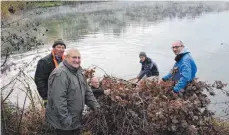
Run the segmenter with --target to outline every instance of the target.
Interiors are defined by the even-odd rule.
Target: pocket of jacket
[[[62,125],[66,128],[69,128],[72,124],[72,118],[69,114],[68,117],[64,119],[61,121]]]
[[[72,119],[72,123],[71,127],[74,128],[80,125],[81,121],[80,123],[81,119],[81,117],[79,116],[74,116]]]

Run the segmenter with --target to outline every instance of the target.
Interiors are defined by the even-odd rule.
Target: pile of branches
[[[90,132],[90,134],[101,135],[106,135],[110,134],[115,135],[149,135],[163,135],[170,134],[181,135],[188,134],[186,135],[207,134],[227,134],[229,133],[215,126],[213,122],[213,113],[206,108],[210,102],[210,100],[206,94],[215,95],[214,90],[216,88],[221,89],[227,85],[219,81],[211,85],[201,81],[194,80],[183,90],[179,94],[179,96],[174,96],[171,91],[174,84],[172,81],[158,83],[157,81],[143,81],[137,86],[130,82],[117,78],[109,76],[105,76],[102,81],[102,86],[103,90],[110,89],[111,91],[110,95],[100,97],[98,100],[101,106],[100,112],[91,112],[85,115],[83,119],[84,129],[85,132]],[[87,77],[91,77],[90,73],[95,73],[92,70],[87,72]]]

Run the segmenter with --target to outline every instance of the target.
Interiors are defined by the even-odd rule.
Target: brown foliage
[[[102,82],[102,89],[111,89],[111,94],[108,96],[101,96],[98,100],[101,105],[101,109],[99,113],[95,113],[91,112],[85,115],[84,119],[85,131],[90,131],[91,133],[99,135],[104,134],[120,135],[124,134],[128,135],[137,134],[142,134],[149,135],[156,134],[161,135],[172,134],[181,135],[186,134],[190,135],[201,134],[207,134],[211,135],[220,133],[220,128],[218,128],[211,122],[214,114],[207,109],[207,106],[210,102],[210,100],[204,92],[205,90],[213,96],[213,87],[205,82],[195,80],[179,93],[179,98],[170,93],[173,86],[173,82],[162,82],[159,84],[153,81],[142,81],[141,84],[136,87],[136,85],[124,80],[109,76],[105,76]]]

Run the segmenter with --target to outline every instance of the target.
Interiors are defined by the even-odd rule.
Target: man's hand
[[[136,79],[139,79],[139,76],[137,76]]]
[[[178,94],[180,93],[177,93],[173,91],[172,90],[173,97],[177,98],[179,95]]]
[[[158,82],[158,84],[162,84],[160,83],[164,81],[162,80],[161,78]]]
[[[92,110],[96,112],[100,111],[100,107],[94,107],[96,108],[91,108]]]
[[[158,84],[162,84],[160,83],[167,81],[163,78],[159,80],[158,83]]]
[[[175,98],[176,98],[180,95],[177,94],[180,94],[173,91],[175,90],[169,89],[168,91],[169,95],[170,95]]]
[[[137,78],[135,78],[131,80],[132,81],[130,82],[135,84],[139,82],[139,79]]]
[[[140,80],[138,75],[136,78],[136,82],[137,84]]]
[[[94,110],[95,114],[98,115],[102,113],[99,107],[96,107]]]
[[[104,90],[104,94],[106,95],[110,95],[110,89],[106,89],[108,90]]]

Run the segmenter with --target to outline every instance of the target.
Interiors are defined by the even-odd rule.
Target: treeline
[[[1,19],[8,19],[6,18],[10,16],[10,14],[14,14],[26,9],[39,8],[51,7],[65,5],[83,4],[89,3],[93,3],[101,2],[103,1],[2,1],[1,4]]]
[[[22,10],[29,9],[42,7],[46,7],[59,6],[63,4],[65,2],[57,1],[30,1],[32,2],[28,1],[4,1],[2,2],[1,3],[1,16],[2,18],[0,19],[8,19],[6,18],[10,16],[10,14],[16,14],[21,12]]]

